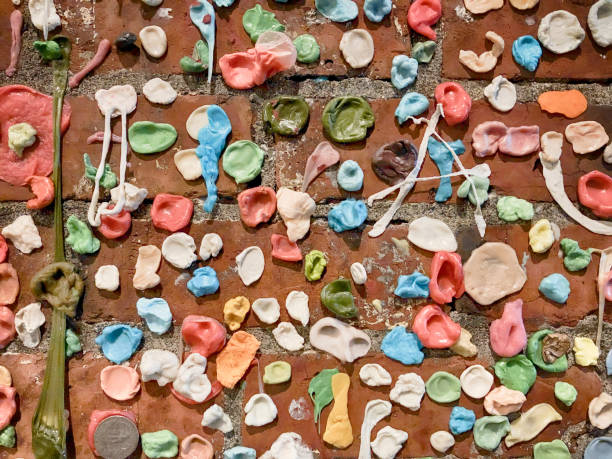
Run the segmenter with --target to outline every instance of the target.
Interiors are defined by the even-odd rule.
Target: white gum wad
[[[153,245],[139,247],[138,257],[135,268],[135,273],[133,279],[133,286],[138,290],[143,290],[157,286],[160,282],[160,276],[156,273],[159,268],[161,260],[161,253],[160,249]]]
[[[562,417],[552,406],[547,403],[541,403],[534,406],[525,412],[517,419],[510,424],[511,429],[505,440],[505,445],[509,448],[518,443],[528,441],[534,438],[552,422],[561,421]]]
[[[488,31],[485,35],[486,38],[493,43],[492,49],[484,52],[478,55],[473,51],[460,50],[459,55],[459,61],[471,70],[478,73],[485,73],[491,71],[496,65],[499,57],[504,51],[505,42],[501,36],[492,31]]]
[[[43,245],[37,228],[34,223],[33,218],[29,215],[23,215],[15,219],[14,222],[2,229],[2,235],[11,241],[16,248],[23,253],[28,254]]]
[[[359,376],[361,381],[365,384],[372,387],[390,385],[392,381],[392,378],[388,371],[379,364],[367,364],[362,366],[359,372]]]

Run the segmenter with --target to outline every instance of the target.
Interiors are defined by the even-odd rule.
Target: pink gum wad
[[[122,416],[127,418],[136,424],[136,418],[135,414],[130,411],[111,409],[113,410],[95,410],[91,413],[87,433],[87,438],[89,446],[92,452],[97,456],[99,456],[95,448],[94,439],[94,435],[97,428],[100,423],[105,419],[112,416]]]
[[[290,38],[281,32],[264,32],[260,37],[254,47],[244,52],[238,52],[225,55],[219,59],[219,66],[226,84],[235,89],[249,89],[264,83],[266,79],[282,71],[290,69],[296,62],[297,52]]]
[[[435,305],[427,305],[419,311],[414,320],[412,328],[423,345],[428,348],[435,349],[441,349],[448,348],[457,342],[461,333],[461,326],[451,320],[449,316],[443,312],[439,306]]]
[[[32,176],[27,179],[26,183],[30,188],[35,197],[27,201],[26,205],[28,209],[41,209],[52,203],[54,199],[54,184],[50,177],[42,176]]]
[[[17,272],[10,263],[2,263],[0,266],[0,305],[4,306],[13,304],[16,300],[18,296],[20,287]]]
[[[604,277],[604,288],[603,286],[605,299],[612,302],[612,271],[609,271]]]
[[[214,449],[212,444],[206,439],[196,434],[192,434],[182,440],[179,459],[213,459],[214,455]]]
[[[472,145],[474,149],[474,154],[478,157],[494,156],[499,149],[499,152],[507,155],[519,157],[534,153],[538,151],[540,147],[540,142],[539,127],[536,125],[513,127],[508,128],[504,123],[497,121],[488,121],[477,125],[472,134]]]
[[[4,348],[14,339],[16,332],[14,324],[14,314],[8,307],[4,306],[0,306],[0,349]]]
[[[313,153],[309,155],[305,168],[302,188],[301,192],[306,192],[310,184],[315,180],[318,175],[326,169],[339,162],[340,158],[339,153],[329,142],[325,141],[318,144]]]
[[[435,101],[442,105],[445,121],[450,126],[458,124],[464,121],[468,118],[472,103],[471,99],[469,95],[462,86],[454,82],[446,82],[437,86],[434,92]]]
[[[191,347],[191,352],[195,352],[207,358],[211,355],[221,350],[225,344],[226,340],[226,332],[225,328],[221,323],[214,319],[206,316],[196,315],[189,315],[183,320],[182,329],[183,340]]]
[[[1,234],[0,236],[0,263],[4,263],[6,261],[8,253],[8,246],[5,239]]]
[[[292,262],[301,261],[303,257],[299,246],[294,242],[293,242],[286,236],[278,234],[272,234],[270,238],[272,247],[272,257],[276,258],[283,261]]]
[[[17,409],[16,396],[16,388],[9,386],[0,385],[0,429],[4,429],[5,427],[9,425],[12,418],[15,414]]]
[[[131,226],[131,213],[124,209],[116,215],[101,215],[100,219],[101,221],[98,231],[108,239],[116,239],[121,237],[127,233]],[[109,210],[115,206],[110,204]]]
[[[432,40],[436,41],[436,33],[431,26],[437,23],[442,15],[441,4],[440,0],[416,0],[411,5],[408,11],[407,18],[408,23],[411,29],[420,34]]]
[[[608,218],[612,217],[612,178],[606,174],[596,170],[594,170],[580,177],[578,184],[578,196],[580,203],[592,210],[595,215],[601,218]]]
[[[525,395],[519,391],[510,389],[504,386],[501,386],[494,389],[485,396],[484,403],[484,407],[487,412],[493,415],[506,415],[520,410],[526,399]]]
[[[429,287],[431,297],[436,303],[443,304],[451,303],[453,297],[458,298],[462,296],[465,291],[464,284],[464,276],[461,261],[459,254],[452,252],[440,251],[435,253],[431,265],[431,273]]]
[[[240,193],[237,197],[241,218],[245,225],[251,227],[255,227],[260,223],[267,222],[273,215],[276,210],[276,193],[272,188],[264,186],[257,187],[248,189]]]
[[[153,224],[156,228],[164,229],[173,232],[179,231],[188,225],[191,219],[193,212],[193,202],[189,199],[185,197],[166,193],[159,193],[154,199],[151,210],[151,216]]]
[[[523,301],[520,299],[505,303],[503,314],[501,318],[493,321],[490,326],[490,340],[493,351],[500,356],[505,357],[511,357],[516,355],[522,351],[525,347],[527,342],[527,336],[523,321],[522,314]]]

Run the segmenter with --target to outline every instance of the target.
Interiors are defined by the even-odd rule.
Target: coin
[[[137,449],[140,436],[136,424],[127,417],[119,415],[113,415],[105,419],[98,424],[94,434],[94,445],[98,455],[106,459],[124,459],[128,457]]]

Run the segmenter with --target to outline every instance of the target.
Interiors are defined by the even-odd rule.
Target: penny
[[[114,415],[103,420],[97,427],[94,434],[94,445],[98,455],[106,459],[124,459],[128,457],[137,449],[140,436],[136,424],[127,417],[119,415]]]

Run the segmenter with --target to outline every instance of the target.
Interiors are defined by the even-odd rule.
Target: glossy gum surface
[[[441,2],[438,0],[417,0],[411,4],[407,17],[408,23],[412,30],[432,40],[436,40],[436,32],[430,27],[438,22],[442,14]]]
[[[434,95],[437,103],[442,104],[444,112],[444,118],[448,125],[452,126],[460,123],[466,120],[469,115],[472,103],[471,98],[465,90],[459,83],[451,82],[447,82],[441,84],[436,87]]]
[[[173,195],[165,193],[161,193],[155,196],[151,210],[151,218],[154,226],[172,232],[178,231],[188,225],[191,219],[193,212],[193,202],[189,199],[182,196]]]
[[[592,210],[595,215],[602,218],[608,218],[612,217],[612,178],[608,175],[598,171],[591,171],[580,178],[578,184],[578,198],[581,203]]]
[[[106,239],[117,239],[125,235],[130,229],[132,220],[131,217],[131,213],[124,209],[116,215],[100,215],[101,224],[97,229]],[[115,205],[109,205],[108,210],[112,209]]]
[[[490,335],[491,347],[496,354],[503,357],[511,357],[517,354],[523,350],[527,343],[527,337],[522,317],[523,301],[520,299],[505,303],[504,311],[501,318],[492,322],[490,328]]]
[[[251,188],[240,193],[237,198],[242,221],[249,227],[255,227],[260,223],[268,221],[276,211],[276,195],[273,189],[263,186],[259,187]]]
[[[226,332],[224,327],[216,320],[209,317],[193,315],[189,315],[183,321],[181,331],[183,339],[187,345],[191,347],[191,352],[195,352],[207,358],[211,355],[221,350],[226,342]]]
[[[300,248],[296,243],[289,240],[286,236],[278,234],[273,234],[270,236],[270,240],[272,247],[271,256],[280,260],[290,262],[296,262],[302,260],[302,254]]]
[[[453,345],[459,338],[461,331],[460,325],[454,322],[436,305],[429,305],[422,308],[415,317],[412,327],[414,331],[423,345],[428,348],[439,349],[447,348]]]
[[[435,253],[432,262],[430,275],[429,292],[432,299],[440,304],[446,304],[451,302],[453,298],[458,298],[462,296],[464,292],[463,277],[463,272],[461,264],[461,258],[459,254],[452,252],[440,251]]]

